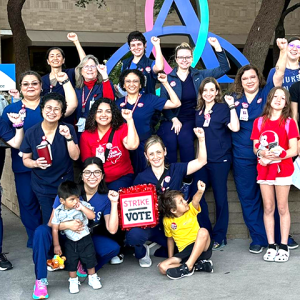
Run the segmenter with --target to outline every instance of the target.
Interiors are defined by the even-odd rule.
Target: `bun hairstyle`
[[[193,50],[192,48],[188,43],[184,42],[182,43],[175,48],[175,58],[177,58],[177,54],[179,50],[190,50],[192,55],[193,55]]]

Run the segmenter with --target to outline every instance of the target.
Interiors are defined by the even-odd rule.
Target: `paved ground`
[[[248,252],[249,240],[229,240],[227,246],[222,250],[214,252],[212,259],[214,263],[214,273],[196,273],[190,277],[174,281],[159,274],[156,265],[162,259],[154,257],[152,267],[147,269],[140,268],[136,260],[129,251],[123,264],[118,266],[108,265],[98,272],[104,287],[100,290],[95,291],[88,286],[86,281],[81,285],[79,294],[71,295],[68,290],[68,274],[64,271],[50,273],[48,278],[49,282],[48,291],[51,299],[86,299],[91,298],[104,300],[109,299],[138,299],[165,300],[194,299],[259,300],[300,299],[300,249],[292,250],[290,261],[284,264],[263,262],[261,254],[255,255]],[[9,252],[8,257],[15,267],[11,271],[0,272],[0,300],[31,299],[34,280],[34,275],[31,250],[26,248],[26,236],[25,231],[18,217],[17,217],[3,206],[3,213],[5,234],[4,239],[4,251]]]

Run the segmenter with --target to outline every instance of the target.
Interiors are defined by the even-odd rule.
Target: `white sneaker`
[[[101,285],[100,279],[97,275],[97,273],[96,273],[92,275],[88,275],[88,284],[94,288],[92,289],[98,289],[102,288],[102,283]]]
[[[124,259],[124,254],[120,254],[116,256],[111,259],[110,264],[115,265],[123,263]]]
[[[69,280],[68,280],[70,284],[69,285],[69,289],[70,293],[74,294],[79,292],[79,288],[80,282],[78,281],[78,277],[74,278],[69,278]]]
[[[144,246],[146,249],[146,254],[143,258],[139,259],[139,263],[140,267],[146,268],[151,266],[152,265],[152,261],[150,257],[150,251],[149,246],[144,244]]]

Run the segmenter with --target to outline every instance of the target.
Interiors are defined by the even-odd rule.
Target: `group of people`
[[[229,93],[224,96],[217,80],[231,69],[225,52],[216,38],[212,37],[207,40],[215,52],[220,66],[214,69],[202,70],[192,68],[193,50],[186,42],[175,48],[176,66],[168,76],[163,72],[164,64],[159,38],[152,36],[151,41],[156,51],[156,60],[152,60],[145,55],[146,40],[142,33],[136,31],[129,34],[128,43],[132,56],[124,61],[118,86],[114,86],[110,80],[105,65],[101,65],[95,56],[85,54],[75,33],[68,33],[68,39],[74,43],[81,61],[75,69],[64,69],[65,57],[63,50],[57,47],[50,48],[47,53],[47,62],[51,69],[50,73],[42,77],[34,71],[24,72],[20,78],[20,90],[9,91],[15,100],[4,109],[0,123],[0,135],[11,147],[12,163],[21,218],[28,236],[27,247],[32,248],[36,279],[33,294],[34,299],[48,298],[47,283],[47,259],[55,254],[67,254],[66,267],[70,275],[70,293],[79,293],[79,277],[88,277],[88,284],[97,290],[102,287],[97,271],[106,263],[116,264],[123,263],[125,246],[132,246],[140,267],[150,267],[152,263],[148,241],[154,242],[161,246],[154,255],[168,258],[159,264],[159,271],[173,280],[191,275],[196,271],[213,272],[212,251],[225,247],[229,216],[227,189],[227,180],[231,166],[245,221],[252,240],[249,249],[250,253],[261,253],[267,247],[263,260],[283,262],[289,260],[290,250],[299,247],[290,235],[290,218],[288,198],[293,170],[293,158],[300,153],[298,122],[300,102],[299,70],[300,38],[277,40],[280,56],[266,83],[260,71],[253,65],[242,66],[238,71]],[[119,189],[147,183],[154,184],[159,195],[160,220],[154,228],[132,228],[125,233],[119,229],[118,210]],[[204,195],[207,186],[212,187],[216,205],[216,221],[213,227],[209,218],[209,210]],[[0,270],[12,269],[12,265],[2,252],[3,224],[0,220]],[[161,87],[160,97],[155,95],[157,82]],[[74,166],[81,171],[74,180]],[[291,100],[287,88],[291,90]]]

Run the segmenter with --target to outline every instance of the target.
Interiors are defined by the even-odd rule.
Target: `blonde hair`
[[[182,43],[175,48],[175,58],[177,58],[177,54],[179,50],[190,50],[193,57],[193,50],[192,48],[188,43],[184,42]]]

